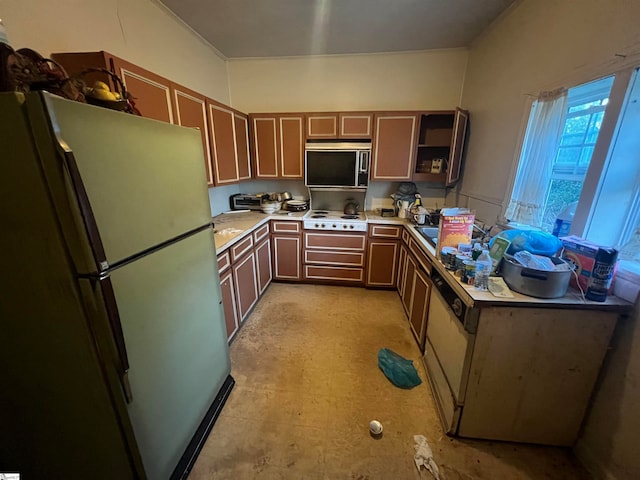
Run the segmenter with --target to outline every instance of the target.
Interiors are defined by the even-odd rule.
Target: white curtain
[[[541,93],[532,106],[511,198],[506,214],[506,218],[513,221],[537,226],[541,225],[544,206],[551,181],[553,165],[557,154],[564,126],[567,107],[567,89],[563,88],[554,91]]]

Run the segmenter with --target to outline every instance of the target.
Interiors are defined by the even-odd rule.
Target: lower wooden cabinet
[[[228,340],[230,341],[237,331],[239,326],[238,316],[235,297],[235,292],[232,271],[230,270],[225,273],[220,275],[220,283],[227,335]]]
[[[301,238],[301,223],[297,221],[271,221],[272,236],[271,240],[272,244],[273,260],[273,280],[295,281],[302,281],[301,260],[302,243]]]
[[[257,301],[259,296],[258,289],[257,269],[256,267],[255,252],[252,251],[232,266],[234,282],[236,289],[236,298],[240,322],[243,321]]]
[[[409,320],[410,326],[421,352],[425,351],[426,328],[428,319],[428,312],[431,287],[431,282],[428,276],[418,264],[415,270],[411,298],[411,304],[409,314]]]
[[[271,282],[272,278],[271,246],[270,239],[266,238],[255,248],[257,272],[258,287],[259,295],[263,293]]]
[[[362,234],[350,234],[339,232],[304,231],[304,280],[323,282],[335,282],[360,285],[364,282],[366,236]]]
[[[412,255],[407,251],[406,258],[401,291],[400,290],[400,295],[405,312],[410,316],[411,306],[411,297],[415,280],[416,263]]]
[[[396,287],[398,273],[398,261],[400,253],[400,239],[403,228],[401,225],[370,224],[368,230],[367,264],[366,287],[385,287],[392,288]]]

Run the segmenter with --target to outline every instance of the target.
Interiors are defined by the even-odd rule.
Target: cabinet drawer
[[[429,275],[431,275],[432,268],[432,264],[429,260],[427,256],[422,250],[418,244],[416,243],[414,239],[410,239],[409,244],[409,250],[412,252],[416,259],[422,266]]]
[[[373,224],[369,225],[368,233],[370,237],[399,239],[401,236],[401,234],[404,230],[402,226],[398,225],[391,225]]]
[[[345,282],[362,283],[363,281],[363,269],[359,268],[353,268],[334,266],[327,266],[305,265],[305,279],[330,280]]]
[[[364,253],[337,251],[323,251],[305,250],[304,260],[306,264],[318,264],[342,266],[360,267],[364,267]]]
[[[305,232],[305,249],[325,250],[329,249],[334,250],[338,249],[340,250],[365,251],[366,237],[363,235],[358,235],[335,233],[311,233]]]
[[[252,249],[253,245],[253,239],[252,235],[248,235],[243,239],[236,244],[231,247],[231,261],[235,262],[246,253]]]
[[[269,224],[270,223],[266,223],[254,231],[253,235],[254,239],[254,243],[257,245],[261,240],[268,236],[270,231]]]
[[[296,221],[272,221],[272,233],[299,233],[301,230],[300,226],[301,226],[300,222]]]
[[[219,255],[218,255],[217,259],[218,269],[220,274],[221,274],[229,268],[231,264],[230,255],[229,251],[228,250],[223,253]]]

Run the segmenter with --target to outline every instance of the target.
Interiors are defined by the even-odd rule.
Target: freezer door
[[[110,278],[115,296],[130,368],[128,376],[133,400],[128,405],[130,417],[143,461],[149,479],[168,479],[230,371],[230,364],[212,234],[210,230],[205,230],[115,270],[111,273]]]
[[[84,188],[107,261],[110,265],[210,222],[211,217],[201,138],[198,131],[64,99],[44,93],[44,99],[61,152],[66,151],[66,161],[77,164],[68,166],[72,171],[77,165],[81,185],[73,184],[76,191]],[[37,141],[47,141],[45,135],[37,135]],[[80,196],[78,200],[81,204],[85,200]],[[93,221],[85,216],[85,223]]]

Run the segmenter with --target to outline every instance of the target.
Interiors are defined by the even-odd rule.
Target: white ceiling
[[[497,17],[516,0],[160,0],[171,10],[227,58],[264,57],[411,51],[462,47],[467,46]]]

